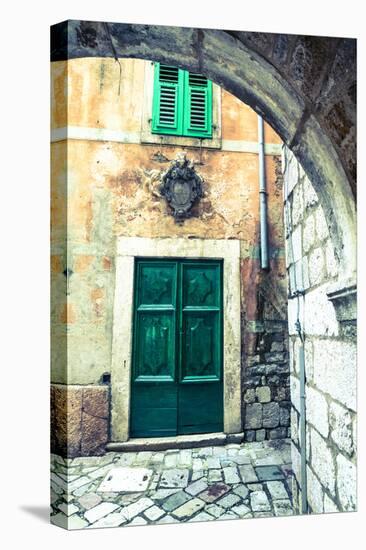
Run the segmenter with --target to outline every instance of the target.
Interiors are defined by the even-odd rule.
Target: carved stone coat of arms
[[[177,221],[181,221],[190,216],[190,212],[193,204],[203,196],[202,178],[197,174],[193,165],[183,154],[177,158],[172,164],[168,171],[163,175],[162,182],[160,189],[161,195],[165,197],[172,210],[172,214]]]

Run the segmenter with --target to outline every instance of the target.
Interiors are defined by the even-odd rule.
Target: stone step
[[[241,443],[243,440],[244,433],[227,434],[221,433],[182,435],[173,437],[143,438],[137,438],[131,439],[125,442],[111,442],[106,445],[106,450],[118,452],[139,451],[152,450],[150,451],[173,449],[195,448],[230,444],[231,443]]]

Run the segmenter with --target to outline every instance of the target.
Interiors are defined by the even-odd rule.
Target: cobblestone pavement
[[[101,457],[91,457],[67,459],[52,454],[51,467],[51,523],[70,529],[113,527],[125,525],[137,525],[281,516],[293,514],[291,496],[291,479],[292,475],[289,440],[279,440],[270,442],[233,444],[223,446],[153,452],[149,451],[117,453],[111,452]],[[130,475],[142,468],[149,470],[148,481],[143,482],[148,486],[139,492],[105,492],[105,478],[110,480],[115,468],[123,468],[122,472]]]

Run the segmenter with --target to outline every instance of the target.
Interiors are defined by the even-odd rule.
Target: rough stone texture
[[[330,435],[334,442],[340,450],[344,451],[347,455],[352,456],[354,449],[354,444],[352,424],[352,417],[350,411],[334,402],[330,403],[329,419],[331,432]]]
[[[291,446],[291,455],[292,469],[296,480],[298,481],[300,480],[301,464],[301,460],[300,455],[299,448],[292,443]]]
[[[275,440],[280,439],[286,439],[284,438],[288,437],[288,428],[282,427],[274,429],[273,429],[269,431],[270,440],[271,439]]]
[[[311,508],[314,513],[321,513],[324,511],[323,500],[323,489],[321,484],[318,479],[314,474],[312,470],[307,466],[307,482],[308,498],[308,502]]]
[[[324,275],[325,262],[322,248],[317,248],[309,255],[309,276],[311,285],[314,286],[322,282]]]
[[[174,516],[180,519],[190,517],[205,506],[205,503],[201,500],[197,498],[194,498],[176,509],[172,512]]]
[[[149,498],[144,497],[135,502],[130,504],[123,509],[123,515],[127,518],[125,519],[130,520],[134,518],[139,514],[145,510],[149,508],[154,504],[152,500]]]
[[[202,479],[200,479],[191,484],[186,488],[186,492],[194,496],[207,489],[207,483]],[[224,476],[225,474],[225,468],[224,470]]]
[[[162,505],[163,509],[167,511],[171,511],[177,508],[189,500],[189,496],[184,492],[180,491],[168,497]]]
[[[297,226],[302,220],[304,214],[303,191],[301,185],[297,185],[293,190],[292,205],[292,222],[293,226]]]
[[[329,394],[335,399],[339,401],[346,407],[354,411],[356,410],[356,343],[333,340],[331,341],[314,341],[314,381],[316,386],[321,390]]]
[[[189,471],[186,469],[173,469],[164,471],[160,482],[162,487],[167,488],[186,487],[188,482],[188,477]]]
[[[328,277],[333,278],[337,276],[339,269],[339,263],[336,258],[333,247],[330,240],[328,240],[326,244],[325,250],[326,262]]]
[[[308,253],[309,251],[313,246],[315,238],[315,221],[313,215],[309,215],[306,219],[303,229],[303,252]]]
[[[326,442],[315,430],[311,429],[311,439],[312,461],[313,468],[322,484],[333,494],[335,494],[335,467],[332,453]]]
[[[232,493],[223,497],[216,501],[216,504],[224,508],[231,508],[241,500],[239,496],[235,494]]]
[[[59,510],[63,512],[68,517],[75,513],[79,511],[79,508],[73,504],[69,504],[63,503],[62,504],[58,506]]]
[[[75,392],[73,391],[67,392],[65,386],[51,386],[51,452],[57,452],[64,456],[68,455],[72,456],[76,454],[80,451],[81,441],[81,392]]]
[[[293,232],[291,236],[291,242],[288,241],[287,249],[289,250],[289,255],[288,259],[289,263],[295,263],[300,260],[301,260],[302,256],[302,233],[301,228],[299,225]]]
[[[290,403],[288,402],[284,402],[283,404],[284,406],[280,405],[280,425],[284,427],[285,427],[289,426],[290,422]]]
[[[274,437],[283,437],[284,431],[274,435],[271,429],[273,422],[266,417],[271,416],[270,412],[278,409],[278,403],[288,401],[290,397],[289,378],[289,367],[287,345],[287,330],[283,330],[283,323],[281,328],[269,322],[265,322],[266,330],[258,335],[255,347],[247,357],[246,375],[244,379],[244,419],[245,441],[260,441]],[[288,428],[290,424],[289,417],[283,412],[281,425]],[[272,318],[276,315],[267,305],[269,314]]]
[[[165,514],[163,510],[162,510],[158,507],[154,505],[155,506],[153,506],[147,510],[144,511],[144,514],[149,520],[154,521],[155,521]]]
[[[256,388],[256,394],[259,402],[262,403],[267,403],[271,401],[271,392],[269,387],[267,386],[262,387]]]
[[[250,495],[251,506],[254,512],[259,512],[266,511],[270,509],[270,505],[267,497],[264,491],[253,491]]]
[[[279,410],[280,412],[279,404],[275,402],[271,403],[267,403],[263,405],[263,426],[266,428],[273,428],[278,426],[279,422]]]
[[[246,408],[245,424],[245,428],[251,428],[249,429],[257,428],[261,428],[262,424],[262,405],[258,403],[254,403],[256,404],[247,405]]]
[[[298,446],[299,444],[299,419],[298,412],[292,406],[291,411],[291,438],[295,445]]]
[[[84,520],[78,516],[75,515],[68,518],[67,527],[69,530],[82,529],[88,526],[88,522]]]
[[[117,527],[123,525],[127,520],[123,514],[122,512],[114,512],[110,513],[106,516],[93,523],[93,527],[96,528],[102,528]]]
[[[288,498],[283,500],[275,500],[273,504],[276,514],[280,516],[289,516],[293,515],[293,507],[291,502]]]
[[[95,493],[87,493],[79,498],[79,501],[82,506],[87,510],[94,507],[100,503],[101,501],[101,496]]]
[[[247,403],[254,403],[256,398],[256,392],[255,388],[250,388],[248,389],[247,389],[244,395],[244,402]]]
[[[285,478],[284,477],[283,471],[277,466],[273,465],[269,466],[257,466],[255,469],[259,479],[261,481],[269,480],[270,481],[281,479]],[[266,462],[268,463],[273,462],[273,458],[272,458]]]
[[[239,470],[241,478],[244,483],[257,482],[258,480],[257,474],[255,472],[252,466],[250,465],[244,465],[239,467]]]
[[[357,482],[356,471],[356,467],[354,463],[344,457],[340,453],[337,457],[337,490],[342,510],[349,511],[356,510]]]
[[[99,455],[104,454],[106,444],[108,440],[109,418],[109,397],[108,386],[77,386],[51,385],[51,451],[66,457]]]
[[[288,499],[288,494],[282,482],[276,481],[269,481],[271,482],[267,482],[267,487],[273,499]]]
[[[298,248],[302,235],[302,250],[297,252],[301,258],[295,266],[291,254],[287,262],[290,292],[305,291],[304,297],[289,299],[290,362],[291,376],[291,430],[294,479],[293,484],[295,510],[301,510],[300,448],[302,443],[299,439],[300,405],[299,360],[300,339],[297,334],[296,322],[298,317],[305,334],[306,410],[306,455],[308,467],[307,489],[310,511],[315,513],[355,508],[356,494],[354,482],[356,437],[354,429],[356,402],[356,329],[355,286],[349,266],[340,261],[341,255],[335,246],[334,231],[331,227],[331,216],[317,194],[309,179],[298,167],[297,172],[290,164],[284,175],[285,187],[285,210],[290,210],[285,217],[287,232],[291,234],[293,228],[288,224],[293,214],[293,197],[303,193],[305,206],[303,219],[295,212],[298,223],[293,234]],[[355,242],[355,232],[351,232],[348,247],[349,252]],[[292,164],[293,156],[286,150],[283,157]],[[344,482],[348,471],[350,483]],[[355,256],[349,260],[351,266]]]
[[[310,386],[307,386],[306,391],[306,403],[307,421],[311,423],[320,433],[324,438],[328,437],[329,430],[328,411],[328,407],[326,399],[323,394],[316,390]]]
[[[118,505],[112,503],[104,502],[103,502],[94,507],[87,511],[84,515],[88,522],[93,523],[98,520],[112,512],[118,508]]]
[[[338,512],[339,510],[337,506],[332,499],[329,498],[327,494],[324,494],[324,511],[325,513],[329,513]]]
[[[327,238],[329,237],[329,233],[326,220],[325,218],[323,209],[320,207],[318,207],[315,213],[316,237],[317,236],[318,241],[322,241]]]

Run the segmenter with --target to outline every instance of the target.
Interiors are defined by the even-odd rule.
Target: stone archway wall
[[[84,57],[134,57],[171,63],[182,68],[202,73],[249,105],[271,125],[293,152],[312,182],[324,211],[331,238],[345,278],[353,278],[355,273],[355,200],[356,180],[355,129],[356,41],[351,39],[329,38],[188,28],[78,21],[69,21],[54,26],[51,35],[51,59],[56,60]]]
[[[312,257],[305,306],[305,328],[308,334],[307,364],[309,380],[307,391],[309,453],[308,462],[308,492],[311,496],[310,507],[314,512],[355,509],[355,442],[354,437],[355,405],[351,387],[354,383],[355,351],[355,315],[356,231],[355,110],[356,44],[354,40],[163,27],[96,23],[72,21],[54,26],[52,40],[52,60],[83,57],[133,57],[161,61],[204,74],[248,104],[271,124],[294,154],[297,161],[289,155],[285,177],[288,181],[288,194],[285,198],[290,205],[293,227],[287,229],[298,239],[298,258],[289,260],[290,285],[292,271]],[[296,336],[292,325],[295,300],[290,299],[289,304],[292,368],[292,422],[295,471],[299,472],[299,442],[296,430],[298,423],[298,374],[296,363]],[[313,243],[306,248],[305,235],[311,235],[311,219],[316,227]],[[308,201],[315,203],[307,209],[304,204]],[[118,80],[118,66],[116,62],[116,76]]]
[[[300,453],[302,448],[300,424],[301,418],[300,393],[300,349],[301,343],[296,324],[298,318],[304,340],[306,430],[306,454],[307,500],[310,512],[317,513],[339,511],[351,511],[356,509],[356,292],[354,284],[345,285],[339,263],[335,255],[323,209],[313,186],[291,152],[285,148],[283,158],[286,243],[286,251],[289,291],[288,307],[291,396],[291,423],[293,486],[294,505],[296,510],[301,511],[301,492],[303,488]],[[298,289],[302,294],[297,297]]]

